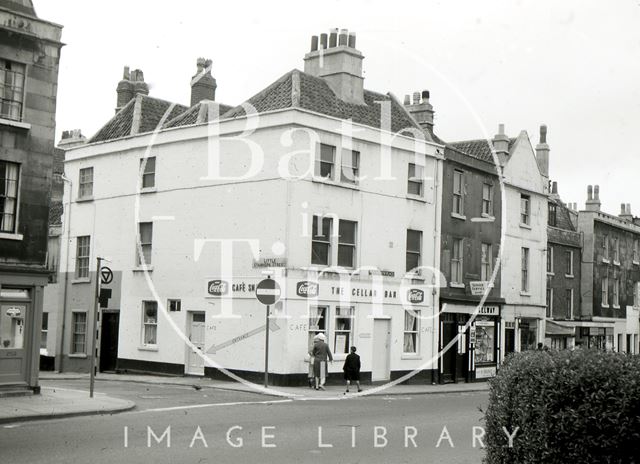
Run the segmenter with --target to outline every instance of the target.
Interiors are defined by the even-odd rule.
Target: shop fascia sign
[[[491,286],[489,282],[487,281],[470,281],[469,284],[471,295],[476,296],[480,296],[484,295]]]

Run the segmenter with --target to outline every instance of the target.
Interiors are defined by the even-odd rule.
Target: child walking
[[[346,381],[346,392],[349,392],[349,388],[352,381],[356,383],[358,392],[362,391],[360,384],[360,372],[361,364],[359,355],[356,354],[356,347],[352,346],[350,349],[350,354],[346,356],[345,362],[343,368],[344,373],[344,377]]]

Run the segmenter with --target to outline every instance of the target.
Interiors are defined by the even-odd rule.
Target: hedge
[[[573,351],[529,351],[508,356],[495,378],[491,379],[489,403],[484,417],[486,456],[484,462],[491,464],[504,463],[640,463],[640,357],[619,353],[580,349]],[[511,449],[504,428],[511,434],[518,427]]]

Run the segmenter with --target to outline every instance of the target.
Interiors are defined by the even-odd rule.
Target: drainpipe
[[[64,280],[63,299],[61,325],[58,348],[59,358],[58,371],[63,373],[64,353],[64,341],[66,325],[66,313],[68,292],[69,260],[70,236],[71,214],[71,198],[73,190],[73,182],[63,174],[61,174],[61,178],[64,182],[69,184],[69,193],[67,205],[67,219],[66,242]]]
[[[442,198],[439,194],[440,180],[440,171],[442,160],[435,159],[434,180],[434,225],[435,229],[434,252],[434,267],[440,273],[441,259],[440,253],[441,243],[441,220]],[[436,359],[435,365],[431,366],[432,371],[436,372],[435,378],[432,377],[432,383],[434,384],[440,381],[440,363],[441,361],[439,351],[440,323],[440,316],[435,319],[434,335],[432,337],[432,359]],[[434,291],[433,299],[434,315],[439,313],[440,309],[440,287],[438,286]],[[438,275],[438,281],[440,280]]]

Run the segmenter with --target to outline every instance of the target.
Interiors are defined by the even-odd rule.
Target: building
[[[270,382],[277,384],[306,383],[308,366],[305,360],[312,337],[323,331],[338,362],[330,366],[330,377],[341,378],[341,362],[352,344],[362,356],[364,380],[383,381],[400,378],[431,383],[435,378],[436,330],[438,291],[432,271],[439,268],[439,228],[443,146],[428,135],[393,96],[363,89],[362,54],[355,46],[355,34],[335,30],[312,38],[311,51],[305,55],[304,72],[293,69],[239,106],[216,104],[210,61],[199,60],[189,108],[135,92],[121,96],[131,86],[118,84],[118,113],[85,144],[73,147],[66,152],[65,172],[75,185],[64,192],[71,212],[69,260],[63,245],[61,268],[75,273],[68,286],[65,308],[67,322],[62,349],[67,370],[87,370],[87,325],[91,325],[96,257],[109,257],[113,278],[111,297],[102,309],[100,366],[109,357],[108,367],[122,370],[223,377],[229,373],[252,381],[261,378],[264,367],[265,307],[255,299],[255,288],[267,269],[282,288],[282,298],[272,309],[270,340]]]
[[[562,202],[558,193],[558,182],[553,182],[548,204],[548,213],[546,265],[547,280],[546,293],[546,316],[545,345],[555,349],[572,349],[575,344],[575,328],[571,322],[580,314],[581,290],[582,236],[577,230],[578,212]]]
[[[500,251],[502,212],[501,188],[497,168],[489,151],[473,150],[463,151],[464,145],[445,145],[443,170],[440,262],[444,280],[441,284],[438,335],[438,348],[440,352],[438,371],[439,382],[472,381],[494,376],[500,359],[499,343],[501,309],[504,302],[500,290],[500,269],[495,267]],[[433,134],[433,109],[429,101],[429,92],[413,94],[413,103],[409,103],[409,96],[405,97],[405,106],[428,133]]]
[[[540,140],[535,152],[526,131],[521,131],[517,138],[509,138],[504,132],[504,126],[500,124],[498,133],[491,141],[479,140],[456,142],[451,144],[457,149],[468,154],[495,160],[500,167],[502,178],[500,195],[502,196],[502,248],[500,252],[500,290],[505,302],[501,312],[500,336],[496,342],[500,360],[510,352],[534,348],[544,340],[546,301],[545,255],[547,243],[547,211],[549,147],[546,143],[546,127],[542,125]]]
[[[48,284],[47,250],[49,199],[51,193],[58,69],[61,47],[61,26],[39,19],[30,0],[5,0],[0,3],[0,83],[2,95],[0,110],[0,213],[0,389],[39,391],[38,377],[43,301],[43,288]]]
[[[622,204],[619,217],[601,211],[600,190],[598,185],[589,185],[585,209],[578,212],[578,229],[584,236],[583,254],[581,268],[582,301],[579,317],[575,322],[577,330],[575,342],[581,346],[614,350],[638,353],[638,313],[640,306],[640,221],[631,214],[630,204]]]

